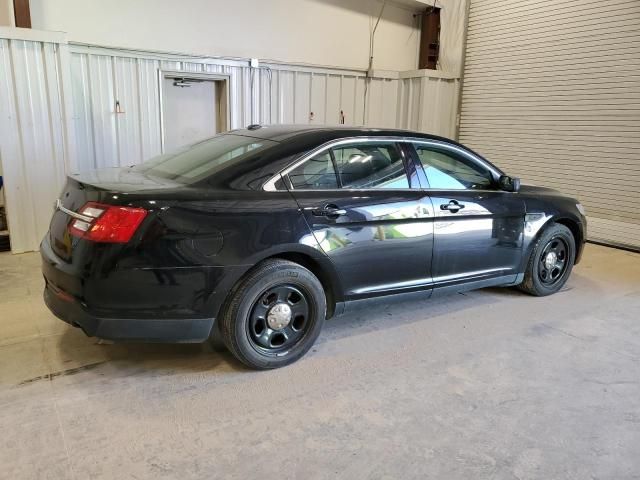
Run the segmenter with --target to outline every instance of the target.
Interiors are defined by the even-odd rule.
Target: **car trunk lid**
[[[178,187],[180,184],[164,179],[153,178],[130,168],[117,168],[91,171],[86,173],[69,176],[63,191],[56,203],[56,207],[50,224],[49,239],[52,250],[63,260],[71,261],[72,253],[81,239],[70,234],[69,225],[77,218],[74,218],[88,202],[98,202],[104,204],[122,204],[123,194],[129,198],[139,198]]]

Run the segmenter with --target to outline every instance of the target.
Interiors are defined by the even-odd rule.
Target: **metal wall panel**
[[[275,107],[273,104],[272,100],[274,96],[274,91],[273,72],[269,70],[259,69],[257,73],[258,78],[257,87],[260,93],[259,102],[259,108],[260,112],[259,119],[259,123],[264,124],[269,124],[273,123],[275,116]]]
[[[398,89],[398,101],[396,125],[400,128],[422,131],[450,138],[455,138],[456,130],[456,115],[458,103],[459,79],[442,76],[425,76],[426,72],[420,72],[413,76],[409,76],[405,78],[401,78]]]
[[[161,154],[160,107],[158,103],[159,94],[158,73],[157,73],[159,66],[157,61],[153,60],[136,58],[137,78],[131,80],[137,82],[139,95],[137,106],[139,111],[141,152],[140,161]]]
[[[95,164],[93,125],[89,103],[91,96],[89,89],[88,59],[86,55],[71,55],[71,79],[73,86],[72,90],[73,112],[73,123],[76,136],[76,152],[77,160],[76,169],[79,170],[90,168]]]
[[[322,124],[326,123],[326,99],[327,79],[327,75],[323,74],[312,74],[311,85],[310,104],[309,111],[310,109],[310,114],[313,113],[313,120],[309,123],[316,124]]]
[[[340,116],[341,106],[341,97],[342,77],[338,75],[328,75],[325,94],[326,95],[325,102],[325,124],[332,125],[338,125],[341,120]]]
[[[636,0],[612,0],[604,3],[596,0],[560,0],[542,5],[540,1],[526,0],[506,4],[497,0],[471,0],[461,113],[460,139],[489,158],[505,170],[522,177],[524,181],[552,187],[577,197],[585,206],[590,220],[588,234],[591,239],[640,248],[640,193],[638,187],[640,176],[640,46],[638,42],[640,27],[640,3]]]
[[[419,78],[376,77],[366,80],[362,72],[300,67],[278,64],[265,64],[257,70],[237,63],[221,63],[216,59],[201,59],[197,62],[158,58],[145,58],[145,52],[138,53],[136,58],[129,57],[130,52],[102,49],[94,53],[82,47],[75,47],[72,56],[73,83],[76,129],[84,138],[79,140],[79,150],[83,152],[80,169],[138,163],[159,151],[158,119],[160,115],[160,99],[157,84],[157,69],[198,73],[222,73],[229,76],[231,128],[242,128],[252,123],[338,125],[343,121],[348,125],[365,125],[379,127],[403,127],[452,137],[454,133],[458,80],[423,71],[418,72]],[[115,100],[119,101],[124,114],[115,114]]]
[[[310,106],[311,78],[312,74],[307,72],[294,72],[294,87],[293,94],[294,112],[293,123],[300,124],[309,124]]]
[[[368,99],[366,111],[366,124],[378,123],[382,123],[383,115],[383,104],[384,100],[383,93],[383,84],[384,80],[372,79],[368,82],[368,89],[367,93]]]
[[[34,42],[15,39],[0,39],[0,125],[0,159],[2,166],[6,204],[12,251],[16,253],[37,249],[50,220],[52,204],[63,186],[67,151],[64,112],[67,104],[61,78],[60,50],[67,47],[52,43]]]
[[[354,116],[353,120],[349,122],[349,124],[358,125],[363,125],[366,123],[365,112],[365,86],[366,82],[365,78],[361,76],[357,76],[355,80],[354,105]]]
[[[282,70],[278,70],[276,73],[278,87],[277,94],[278,115],[276,123],[285,124],[289,124],[294,123],[294,98],[293,94],[294,84],[294,72]]]
[[[103,168],[120,166],[117,153],[119,149],[116,132],[115,95],[114,86],[113,57],[93,55],[88,57],[89,89],[90,96],[89,101],[89,107],[92,114],[92,131],[94,138],[94,151],[95,155],[93,168]]]
[[[139,104],[140,93],[139,92],[137,60],[130,58],[113,58],[115,84],[114,96],[120,103],[120,113],[114,115],[117,119],[116,131],[117,137],[119,166],[124,166],[138,163],[142,157],[142,138],[140,129],[141,115]],[[126,111],[126,106],[134,106],[133,110]]]
[[[128,52],[101,49],[96,55],[81,51],[73,53],[74,97],[82,97],[85,101],[77,101],[77,130],[94,138],[80,141],[80,146],[86,155],[81,168],[136,163],[149,157],[147,151],[157,153],[160,100],[157,87],[157,69],[198,73],[222,73],[229,76],[231,128],[242,128],[252,123],[338,125],[343,120],[346,125],[366,125],[380,127],[401,127],[453,137],[455,130],[455,113],[457,108],[458,80],[432,72],[418,71],[415,78],[373,78],[366,81],[363,73],[328,69],[306,68],[277,64],[267,64],[257,70],[241,65],[208,63],[217,59],[202,59],[200,63],[172,60],[156,61],[144,58],[144,52],[136,59],[126,57]],[[116,116],[113,110],[116,96],[127,113]],[[135,95],[144,99],[136,106]],[[88,147],[95,143],[93,155]],[[136,157],[132,154],[140,150],[142,154]],[[124,127],[119,123],[130,119]]]
[[[341,83],[341,109],[344,115],[344,125],[358,125],[362,124],[361,119],[359,122],[356,116],[356,103],[358,100],[356,88],[357,77],[353,76],[343,76]]]

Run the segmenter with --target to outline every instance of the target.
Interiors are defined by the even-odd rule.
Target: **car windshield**
[[[132,167],[135,171],[143,172],[147,175],[164,178],[183,183],[193,183],[210,176],[231,162],[238,162],[250,155],[275,145],[274,141],[230,134],[222,134],[150,159],[139,165]]]

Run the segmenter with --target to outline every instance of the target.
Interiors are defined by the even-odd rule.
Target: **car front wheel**
[[[326,297],[321,283],[309,270],[300,265],[290,261],[279,259],[272,259],[260,264],[232,291],[219,323],[222,340],[231,353],[244,364],[255,369],[272,369],[287,365],[302,357],[313,345],[322,328],[326,313]]]
[[[519,288],[532,295],[539,296],[544,296],[552,294],[560,290],[568,279],[572,270],[576,251],[575,240],[572,233],[566,226],[554,223],[546,228],[536,242],[527,266],[524,279]]]

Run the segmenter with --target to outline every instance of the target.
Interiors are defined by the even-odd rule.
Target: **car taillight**
[[[73,236],[97,242],[114,243],[125,243],[129,241],[142,221],[143,221],[148,212],[142,208],[138,208],[108,205],[91,202],[88,202],[77,212],[87,218],[85,219],[74,219],[69,226],[69,231]]]

